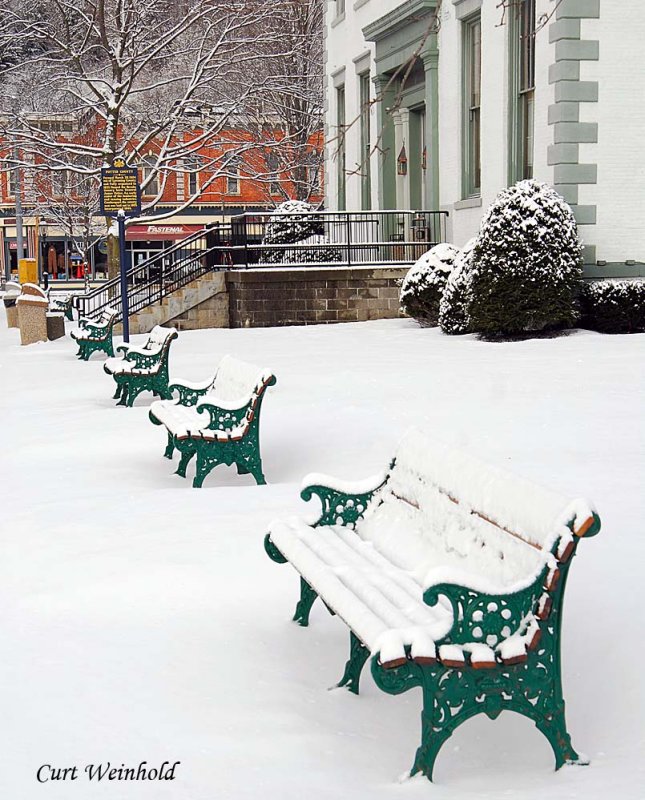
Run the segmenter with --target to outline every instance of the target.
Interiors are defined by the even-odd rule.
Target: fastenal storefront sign
[[[126,216],[138,215],[141,211],[141,200],[137,169],[128,167],[123,159],[115,159],[113,166],[101,169],[101,181],[100,200],[101,214],[108,216],[116,216],[119,211],[123,211]]]

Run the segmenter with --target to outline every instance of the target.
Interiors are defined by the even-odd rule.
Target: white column
[[[397,161],[396,180],[396,203],[398,209],[409,209],[411,201],[410,198],[410,185],[409,174],[403,175],[398,175],[398,158],[404,145],[408,161],[408,170],[410,154],[409,150],[410,134],[409,117],[410,113],[407,108],[401,108],[392,113],[395,133],[395,157]]]

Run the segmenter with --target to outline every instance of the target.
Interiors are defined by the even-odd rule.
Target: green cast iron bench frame
[[[181,454],[176,474],[186,478],[186,469],[192,458],[197,457],[193,488],[200,488],[208,474],[218,465],[235,465],[239,474],[251,474],[258,485],[265,485],[260,448],[260,413],[266,389],[276,383],[276,377],[268,370],[259,368],[226,356],[221,362],[213,379],[202,383],[177,382],[170,385],[168,393],[179,395],[175,401],[157,401],[150,407],[149,418],[155,425],[165,425],[167,432],[167,445],[163,455],[170,460],[175,450]],[[237,401],[219,397],[217,393],[218,379],[222,379],[224,370],[244,368],[249,377],[242,387]]]
[[[70,321],[73,321],[73,298],[71,294],[64,299],[59,299],[55,297],[50,297],[50,306],[52,311],[56,313],[63,313],[66,318]]]
[[[150,391],[156,396],[166,399],[170,399],[168,371],[169,350],[172,342],[178,335],[176,329],[155,326],[142,347],[136,347],[125,343],[117,346],[116,351],[122,356],[104,362],[104,371],[113,377],[117,385],[113,398],[117,400],[117,405],[132,407],[135,398],[144,391]]]
[[[84,317],[79,320],[79,328],[70,332],[70,336],[76,341],[78,348],[77,357],[81,360],[88,360],[93,352],[102,351],[109,357],[114,357],[113,340],[113,330],[117,313],[110,309],[105,309],[96,321]],[[68,301],[71,303],[71,296]]]
[[[600,528],[600,518],[581,501],[577,501],[580,512],[572,512],[562,533],[545,553],[547,563],[534,580],[512,592],[496,592],[445,580],[425,587],[422,598],[430,608],[441,602],[452,608],[452,623],[447,634],[435,642],[435,648],[416,654],[409,645],[385,659],[379,651],[371,653],[371,673],[378,687],[390,694],[398,694],[417,686],[422,689],[423,700],[421,741],[410,774],[422,773],[432,781],[435,760],[443,744],[462,723],[481,712],[493,720],[504,710],[511,710],[530,718],[547,738],[554,752],[556,770],[566,763],[586,764],[573,748],[567,731],[561,680],[560,636],[563,595],[569,568],[581,537],[595,535]],[[316,481],[302,489],[301,498],[306,501],[317,495],[322,505],[322,514],[310,528],[310,536],[330,525],[353,530],[369,510],[378,507],[396,463],[395,458],[387,475],[377,477],[370,489],[363,483],[342,492],[332,479],[323,482],[324,476],[311,476]],[[307,627],[312,605],[319,595],[332,616],[336,614],[348,624],[327,591],[318,592],[306,570],[299,570],[301,590],[293,620]],[[358,694],[360,673],[371,652],[350,626],[350,656],[339,684]],[[476,649],[470,645],[478,635],[481,642],[491,635],[500,642],[493,656],[475,655]],[[265,550],[273,561],[285,564],[288,560],[273,540],[276,523],[265,537]],[[493,524],[492,516],[468,511]],[[502,528],[510,536],[518,535],[509,529]],[[503,632],[514,634],[503,641]],[[515,643],[505,651],[504,644]]]

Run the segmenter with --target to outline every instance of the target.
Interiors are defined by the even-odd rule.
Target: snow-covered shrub
[[[459,254],[459,249],[450,244],[441,243],[435,246],[421,256],[405,276],[401,284],[400,303],[403,311],[423,325],[434,326],[438,324],[439,305],[443,291],[453,267],[453,262]]]
[[[469,312],[470,296],[470,266],[472,253],[477,239],[473,238],[468,242],[457,256],[453,265],[453,269],[448,278],[439,306],[439,324],[443,332],[449,334],[461,334],[470,332]]]
[[[468,311],[471,330],[487,335],[513,335],[570,327],[578,320],[577,298],[582,277],[581,253],[582,247],[578,237],[576,223],[571,208],[550,186],[535,180],[524,180],[501,192],[484,215],[470,263],[469,274],[470,301]]]
[[[280,204],[272,214],[266,227],[262,243],[266,245],[291,245],[297,243],[322,245],[327,243],[323,221],[315,212],[309,204],[303,201],[289,200]],[[262,249],[260,256],[260,262],[271,264],[320,263],[343,261],[343,256],[339,248],[331,245],[328,247],[304,248],[280,248]]]
[[[324,233],[320,218],[313,211],[312,207],[307,202],[296,200],[289,200],[280,204],[271,215],[266,227],[262,243],[269,244],[286,244],[298,242],[311,236]]]
[[[586,284],[581,293],[581,316],[580,327],[607,333],[628,333],[645,331],[645,280],[602,280]]]

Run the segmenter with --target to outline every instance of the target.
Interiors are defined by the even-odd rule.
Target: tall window
[[[193,156],[184,161],[184,166],[186,171],[184,174],[184,188],[187,197],[195,197],[199,191],[199,172],[201,165],[199,158]]]
[[[68,192],[68,174],[66,170],[57,170],[51,172],[51,181],[52,195],[55,197],[65,197]]]
[[[371,182],[370,159],[371,150],[370,135],[370,73],[366,72],[359,75],[359,96],[360,118],[360,147],[361,201],[362,209],[367,210],[371,209]]]
[[[511,181],[533,178],[535,57],[535,0],[522,0],[512,14],[510,23],[512,69],[511,82],[512,103],[511,114]]]
[[[336,118],[337,140],[337,184],[338,210],[346,210],[346,154],[345,131],[346,120],[345,103],[345,85],[336,88]]]
[[[145,195],[150,196],[157,196],[159,189],[159,179],[154,168],[155,164],[155,159],[153,155],[149,155],[144,159],[142,171],[142,184],[146,182],[146,180],[150,179],[146,186],[142,190]]]
[[[229,174],[226,180],[226,193],[230,195],[240,195],[240,187],[239,166],[236,164],[231,164],[228,168]]]
[[[481,107],[481,18],[477,16],[465,21],[463,29],[464,110],[463,143],[463,188],[465,197],[478,196],[481,191]]]

